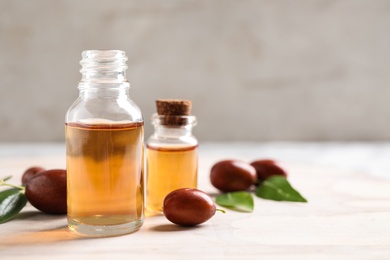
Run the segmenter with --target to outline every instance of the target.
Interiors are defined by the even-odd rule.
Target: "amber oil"
[[[99,124],[66,123],[67,167],[67,186],[68,222],[71,229],[85,235],[98,236],[107,236],[124,234],[137,230],[143,223],[143,194],[143,122],[135,123]]]
[[[147,146],[147,167],[148,171],[147,184],[147,203],[146,208],[147,212],[158,214],[163,212],[163,201],[167,194],[176,189],[183,188],[196,188],[197,186],[198,157],[197,152],[197,146],[164,148]]]

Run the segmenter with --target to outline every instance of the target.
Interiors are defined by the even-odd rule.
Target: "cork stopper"
[[[163,99],[158,99],[156,101],[157,113],[159,116],[163,116],[161,122],[164,125],[179,126],[187,124],[187,120],[186,116],[189,116],[191,112],[191,108],[192,104],[190,100],[185,100]]]

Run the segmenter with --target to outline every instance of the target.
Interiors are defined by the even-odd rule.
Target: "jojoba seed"
[[[211,218],[215,214],[216,210],[216,206],[212,198],[202,191],[197,189],[184,188],[173,191],[166,196],[164,200],[163,207],[163,212],[166,218],[173,223],[178,225],[185,226],[194,226],[203,223]]]
[[[242,161],[236,160],[224,160],[216,163],[211,169],[210,176],[210,180],[213,186],[218,189],[224,192],[244,191],[250,188],[256,181],[256,171],[254,167],[247,163]]]
[[[252,162],[251,164],[256,170],[257,178],[260,183],[269,177],[274,175],[278,175],[287,176],[287,173],[279,166],[277,164],[274,160],[266,159],[262,159],[264,160],[257,160]]]
[[[27,183],[26,187],[25,194],[28,200],[34,207],[43,212],[51,214],[65,214],[67,211],[67,197],[66,193],[67,187],[66,174],[66,170],[58,169],[54,169],[52,170],[47,170],[39,173],[32,177]]]
[[[28,168],[24,173],[23,173],[21,181],[22,181],[22,185],[25,186],[30,179],[35,175],[40,172],[44,171],[45,169],[41,167],[37,166],[36,166]]]

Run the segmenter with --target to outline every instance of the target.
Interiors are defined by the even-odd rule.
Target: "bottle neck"
[[[157,137],[166,138],[177,138],[189,136],[192,136],[192,129],[196,124],[196,120],[195,116],[170,116],[166,116],[154,114],[152,117],[152,123],[155,129],[154,135]]]
[[[128,98],[129,96],[129,88],[122,88],[117,86],[111,87],[106,86],[102,87],[96,86],[90,86],[86,87],[79,87],[79,96],[82,98],[96,98],[103,97],[107,98],[111,97],[118,98]]]
[[[159,125],[155,125],[155,130],[154,135],[161,138],[179,138],[187,136],[192,136],[192,127],[191,125],[183,126],[171,126]]]
[[[125,52],[117,50],[89,50],[87,51],[83,51],[80,63],[82,67],[80,71],[82,75],[81,81],[79,83],[80,92],[91,89],[101,90],[104,89],[128,89],[130,85],[126,78],[126,71],[127,67],[126,63],[127,59]]]

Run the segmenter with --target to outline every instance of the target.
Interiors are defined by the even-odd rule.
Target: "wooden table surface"
[[[16,218],[0,226],[0,259],[193,259],[390,259],[390,144],[376,143],[372,144],[356,143],[343,144],[337,143],[207,143],[201,144],[199,167],[199,188],[211,194],[217,193],[208,180],[210,167],[219,160],[233,158],[249,161],[260,158],[271,158],[279,160],[288,172],[290,183],[308,199],[308,204],[270,201],[255,197],[255,209],[253,213],[245,213],[228,210],[226,214],[217,212],[211,220],[197,227],[185,228],[171,224],[164,216],[146,217],[143,227],[136,233],[117,237],[105,238],[82,238],[68,230],[65,216],[53,216],[40,213],[28,204]],[[29,166],[40,165],[46,168],[65,168],[65,149],[63,144],[41,144],[0,144],[0,178],[12,175],[11,183],[19,183],[22,172]]]

